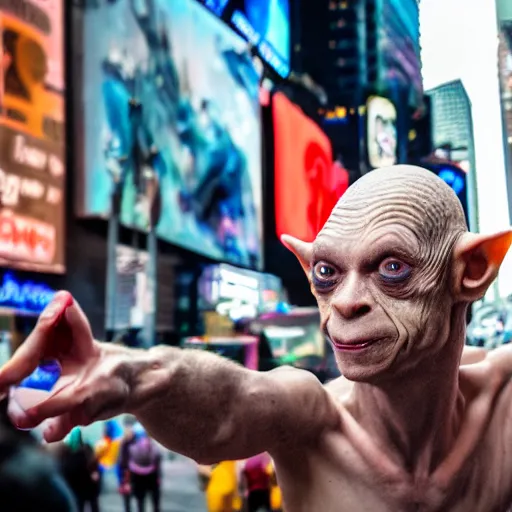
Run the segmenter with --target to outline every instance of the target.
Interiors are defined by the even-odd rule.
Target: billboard
[[[287,77],[290,72],[290,48],[291,44],[290,33],[290,0],[233,0],[233,11],[230,22],[253,46],[257,48],[262,58],[283,77]]]
[[[367,102],[367,142],[368,160],[372,168],[377,168],[391,166],[397,164],[397,130],[396,126],[397,118],[397,112],[396,108],[390,100],[386,98],[377,96],[371,96]]]
[[[383,72],[382,85],[388,90],[397,87],[409,89],[409,105],[415,107],[421,106],[423,96],[423,83],[421,71],[421,59],[419,17],[419,0],[390,0],[382,3],[382,33],[380,40],[383,60],[382,65]]]
[[[507,142],[508,157],[509,165],[512,165],[512,19],[505,20],[503,18],[500,22],[499,67],[501,88],[502,102],[505,126],[505,139]]]
[[[220,17],[222,16],[227,5],[230,0],[199,0],[200,4],[201,3],[215,14]]]
[[[148,269],[149,255],[147,251],[139,250],[129,246],[119,245],[116,248],[116,257],[117,285],[116,298],[114,307],[115,311],[111,311],[110,300],[107,306],[106,319],[106,327],[117,331],[125,329],[143,329],[146,314],[150,312],[152,296],[148,276]]]
[[[306,241],[312,241],[323,226],[337,201],[348,187],[348,172],[333,160],[331,142],[319,126],[281,93],[273,95],[274,148],[275,154],[275,214],[277,235],[288,234]]]
[[[0,70],[0,265],[35,271],[61,273],[65,271],[64,219],[65,213],[65,143],[63,7],[61,0],[20,0],[15,2],[0,0],[0,55],[2,59]]]
[[[145,230],[155,209],[149,208],[148,191],[157,196],[156,233],[162,239],[215,259],[255,268],[262,266],[261,179],[261,145],[259,93],[259,79],[244,41],[206,9],[192,0],[148,0],[143,3],[125,0],[84,9],[83,126],[80,131],[85,134],[85,158],[82,183],[77,198],[80,215],[107,217],[111,211],[111,196],[115,186],[121,194],[120,220],[125,225]],[[135,110],[129,101],[136,96],[142,106]]]

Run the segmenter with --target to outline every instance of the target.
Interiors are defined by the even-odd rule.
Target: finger
[[[77,352],[78,357],[85,357],[88,355],[93,342],[93,336],[89,321],[78,303],[75,301],[65,312],[66,325],[71,331],[73,340],[78,342],[74,347]]]
[[[81,404],[83,400],[77,386],[71,384],[53,394],[45,400],[31,408],[26,410],[27,421],[38,424],[48,418],[52,418],[60,416],[72,410]]]
[[[48,421],[46,426],[43,432],[43,436],[46,442],[49,443],[59,442],[59,441],[63,440],[76,425],[73,423],[71,414],[68,413],[61,416]]]
[[[83,414],[83,409],[79,406],[64,414],[56,418],[52,418],[45,423],[45,427],[43,432],[43,436],[48,443],[61,441],[72,429],[78,426],[85,426],[90,424],[92,422]]]
[[[9,361],[0,370],[0,390],[4,390],[8,387],[18,383],[34,371],[43,357],[47,346],[51,340],[52,331],[58,323],[65,311],[73,302],[72,296],[67,292],[62,291],[57,293],[54,298],[41,314],[35,328],[24,343],[20,347]]]

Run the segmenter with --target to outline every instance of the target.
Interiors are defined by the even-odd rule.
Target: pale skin
[[[34,426],[44,419],[54,418],[44,434],[49,442],[61,440],[75,425],[84,425],[125,412],[134,414],[157,441],[206,465],[228,459],[244,459],[267,450],[273,457],[287,512],[404,512],[415,511],[506,512],[512,503],[512,351],[506,347],[487,354],[479,349],[463,351],[466,305],[482,297],[493,280],[512,241],[511,231],[490,236],[467,234],[460,205],[451,190],[432,174],[417,168],[400,166],[371,172],[345,193],[313,245],[285,236],[284,243],[299,257],[320,307],[322,327],[331,340],[343,377],[323,387],[309,372],[286,368],[264,373],[253,372],[209,353],[161,347],[140,351],[94,341],[85,314],[67,292],[61,292],[43,314],[30,337],[0,372],[0,389],[6,390],[32,372],[43,357],[58,357],[64,371],[54,395],[28,412],[28,418],[13,418],[23,428]]]

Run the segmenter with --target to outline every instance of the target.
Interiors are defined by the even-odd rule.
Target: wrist
[[[151,406],[156,399],[161,399],[162,394],[169,385],[169,373],[170,369],[168,368],[169,352],[173,350],[171,347],[162,347],[158,346],[147,350],[141,350],[131,349],[125,362],[125,373],[129,391],[126,407],[127,413],[136,415],[146,408]]]

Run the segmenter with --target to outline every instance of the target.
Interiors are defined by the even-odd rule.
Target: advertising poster
[[[63,7],[61,0],[0,0],[0,55],[2,64],[0,68],[0,265],[36,271],[62,273],[65,269],[64,247],[65,169]]]
[[[152,294],[154,283],[149,281],[147,271],[149,256],[146,251],[137,250],[130,246],[118,245],[116,249],[117,291],[115,304],[108,303],[107,312],[107,328],[118,331],[128,329],[142,329],[145,325],[145,314],[152,312],[153,306]],[[110,310],[114,307],[115,311]]]
[[[512,19],[500,21],[499,66],[503,109],[504,115],[506,135],[506,139],[508,143],[509,159],[512,166]]]
[[[277,236],[288,234],[306,241],[313,241],[328,218],[337,201],[347,189],[349,180],[347,171],[333,161],[332,149],[330,140],[318,125],[303,113],[301,109],[280,92],[273,96],[273,108],[275,163],[275,212]]]
[[[259,79],[244,41],[203,6],[192,0],[145,0],[119,0],[84,9],[84,51],[83,117],[85,124],[80,131],[85,134],[85,155],[83,183],[77,198],[80,215],[107,217],[111,211],[111,195],[116,181],[121,195],[120,219],[123,224],[145,230],[149,225],[148,175],[152,175],[150,188],[157,198],[156,232],[159,238],[215,259],[257,269],[262,265],[260,105],[258,99]],[[135,112],[129,102],[135,96],[142,107]]]
[[[282,76],[287,77],[290,72],[290,5],[289,0],[233,0],[234,11],[231,17],[231,23],[253,46],[258,48],[262,58]]]
[[[367,138],[368,158],[371,168],[377,168],[391,166],[397,164],[397,130],[396,126],[397,114],[396,108],[389,99],[376,96],[368,98],[367,107]]]

